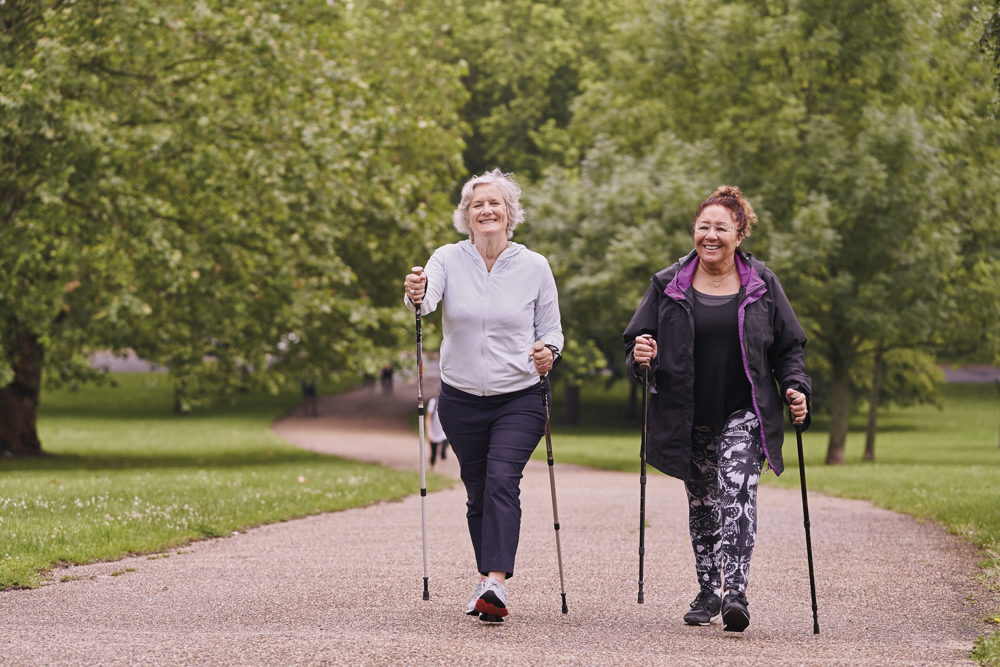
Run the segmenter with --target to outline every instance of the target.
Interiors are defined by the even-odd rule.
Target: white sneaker
[[[479,598],[485,591],[488,584],[489,577],[483,577],[476,586],[473,591],[471,600],[467,606],[466,614],[472,616],[478,616],[480,612],[476,609],[476,605]]]
[[[485,589],[479,596],[475,604],[475,608],[479,613],[480,620],[484,622],[500,623],[509,613],[507,606],[507,595],[504,585],[494,579],[487,576]]]

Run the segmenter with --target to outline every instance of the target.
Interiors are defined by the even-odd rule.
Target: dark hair
[[[737,229],[742,238],[748,238],[752,236],[752,227],[758,223],[758,218],[751,205],[745,198],[738,187],[722,185],[699,205],[692,224],[692,232],[697,221],[704,209],[709,206],[716,205],[722,206],[732,213]]]

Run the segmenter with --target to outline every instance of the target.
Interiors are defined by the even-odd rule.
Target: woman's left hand
[[[533,359],[536,371],[540,376],[551,370],[554,357],[552,350],[547,347],[541,341],[537,341],[529,350],[529,354]]]
[[[789,388],[786,392],[786,402],[790,405],[790,410],[794,418],[793,424],[802,424],[808,411],[806,398],[805,394]]]

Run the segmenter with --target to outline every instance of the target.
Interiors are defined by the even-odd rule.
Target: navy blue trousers
[[[520,391],[490,396],[474,396],[443,383],[439,398],[439,417],[461,469],[461,476],[467,491],[467,519],[479,573],[485,575],[492,571],[504,571],[508,578],[513,576],[521,520],[520,491],[519,485],[525,465],[544,434],[545,418],[542,403],[540,384]]]

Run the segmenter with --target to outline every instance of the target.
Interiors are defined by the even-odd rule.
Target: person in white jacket
[[[453,220],[455,228],[470,239],[438,248],[424,267],[414,267],[404,281],[406,307],[413,311],[419,305],[422,314],[432,313],[440,302],[443,306],[443,340],[441,346],[441,388],[438,404],[439,417],[461,468],[461,476],[467,491],[467,519],[480,578],[465,612],[486,622],[500,622],[508,613],[505,581],[513,576],[521,518],[519,486],[524,466],[544,434],[545,421],[539,376],[557,365],[563,344],[556,285],[546,258],[511,240],[515,228],[526,217],[519,201],[520,189],[511,176],[496,169],[466,181]],[[531,351],[536,340],[546,344],[536,354]]]

